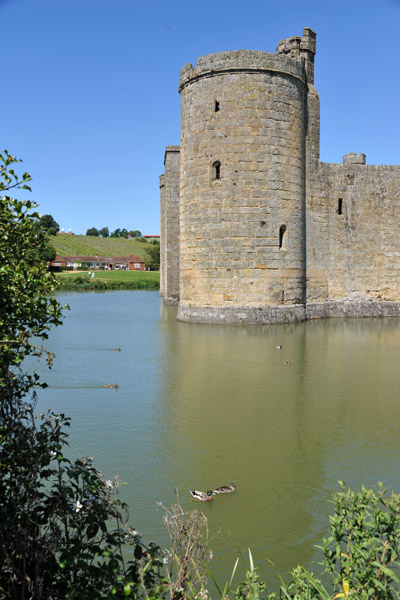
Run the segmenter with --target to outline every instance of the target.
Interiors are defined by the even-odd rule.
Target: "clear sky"
[[[64,230],[82,234],[90,227],[139,229],[144,234],[159,234],[159,176],[163,171],[164,146],[179,143],[179,95],[177,91],[180,67],[206,54],[225,50],[252,49],[274,52],[279,40],[301,34],[305,26],[317,32],[317,46],[315,83],[321,98],[321,161],[340,162],[346,152],[365,152],[369,164],[400,164],[400,79],[399,72],[400,44],[400,0],[216,0],[0,0],[2,99],[1,148],[24,159],[24,167],[33,177],[33,199],[38,202],[41,214],[51,213]]]

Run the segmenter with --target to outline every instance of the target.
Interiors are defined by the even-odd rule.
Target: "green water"
[[[169,506],[174,500],[174,487],[178,488],[184,509],[201,508],[207,516],[213,538],[214,570],[220,577],[228,576],[238,553],[251,548],[256,561],[275,589],[277,578],[264,558],[272,560],[283,574],[300,562],[311,568],[320,557],[314,547],[327,533],[328,502],[340,479],[354,487],[382,482],[398,491],[400,487],[400,319],[370,319],[334,320],[275,326],[212,326],[177,323],[175,307],[163,308],[157,292],[60,293],[59,301],[71,305],[63,326],[52,331],[47,346],[58,355],[53,369],[44,377],[51,387],[40,392],[38,412],[48,408],[71,415],[71,456],[94,455],[96,465],[108,478],[118,472],[125,484],[120,491],[130,505],[130,523],[143,534],[144,541],[168,542],[157,501]],[[235,493],[215,498],[212,503],[195,503],[187,492],[191,488],[205,490],[233,482],[238,486]],[[106,389],[103,385],[119,383],[118,389]]]

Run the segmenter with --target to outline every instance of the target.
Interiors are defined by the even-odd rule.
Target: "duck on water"
[[[190,490],[190,494],[191,494],[193,498],[199,501],[204,501],[209,502],[213,501],[213,493],[210,489],[206,492],[204,492],[196,490]]]
[[[199,501],[204,501],[211,502],[213,499],[213,495],[217,495],[229,493],[236,491],[236,486],[233,482],[228,486],[221,486],[213,490],[209,490],[206,492],[195,490],[190,490],[190,494],[191,494],[193,498]]]

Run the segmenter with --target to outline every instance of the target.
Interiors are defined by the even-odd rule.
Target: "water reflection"
[[[72,306],[64,326],[53,332],[48,346],[58,355],[55,368],[47,379],[53,388],[41,392],[40,403],[73,416],[71,443],[73,455],[94,454],[97,466],[108,475],[119,471],[124,481],[123,495],[132,507],[132,521],[148,540],[167,541],[155,502],[160,500],[169,505],[174,499],[173,487],[178,487],[184,507],[204,509],[212,532],[221,531],[213,542],[214,554],[221,560],[220,574],[229,574],[238,551],[246,552],[249,545],[260,562],[264,556],[274,561],[283,573],[300,562],[309,565],[316,555],[313,545],[326,533],[329,506],[327,500],[341,478],[354,487],[382,480],[395,489],[399,489],[399,373],[400,319],[336,320],[274,326],[212,326],[177,323],[175,307],[163,307],[156,292],[112,292],[104,294],[67,294],[60,298]],[[206,490],[233,482],[238,491],[197,506],[187,492],[191,488]],[[119,389],[94,389],[118,381]],[[122,352],[101,352],[96,350],[121,347]],[[80,389],[61,390],[55,387],[72,386]]]

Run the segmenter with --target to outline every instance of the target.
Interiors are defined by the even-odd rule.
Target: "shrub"
[[[0,515],[0,597],[8,599],[95,599],[139,597],[144,594],[142,583],[154,588],[159,578],[160,549],[154,545],[143,552],[138,533],[127,524],[127,508],[118,499],[116,482],[106,482],[94,467],[91,459],[68,460],[64,455],[69,421],[65,416],[49,413],[34,417],[37,386],[45,387],[37,373],[27,374],[22,371],[22,360],[29,355],[41,356],[45,353],[49,366],[54,357],[39,344],[48,336],[49,327],[61,324],[61,307],[51,294],[55,286],[55,277],[47,272],[46,263],[39,258],[47,243],[46,233],[38,226],[39,216],[34,210],[37,205],[29,201],[17,200],[6,195],[0,198]],[[7,192],[11,187],[29,191],[30,176],[26,173],[19,177],[12,166],[19,161],[4,151],[0,156],[0,191]],[[123,548],[133,548],[128,562]],[[38,252],[33,260],[32,250]]]

